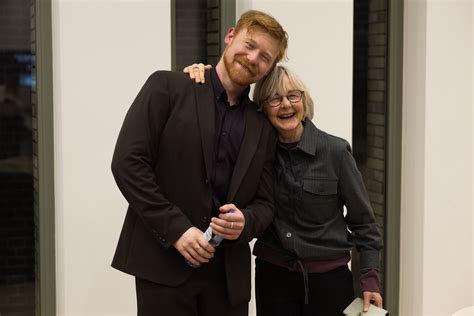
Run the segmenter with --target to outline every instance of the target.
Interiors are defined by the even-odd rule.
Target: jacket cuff
[[[155,236],[162,246],[166,249],[170,248],[189,228],[193,227],[192,223],[188,220],[183,220],[185,221],[179,221],[178,223],[174,223],[169,229],[167,234],[161,235],[154,231],[155,235]]]
[[[379,259],[379,251],[377,250],[370,250],[366,251],[361,251],[360,254],[360,270],[371,269],[378,269],[380,260]]]
[[[251,241],[254,238],[250,238],[251,231],[250,226],[251,218],[250,220],[249,211],[248,213],[247,209],[241,209],[242,214],[244,215],[245,221],[245,225],[240,235],[234,242],[240,243],[241,242],[247,243]]]

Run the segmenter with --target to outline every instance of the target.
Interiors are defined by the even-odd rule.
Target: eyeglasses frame
[[[279,107],[282,103],[284,98],[285,98],[292,104],[294,104],[301,101],[303,97],[304,93],[304,91],[302,90],[290,90],[286,96],[280,96],[280,101],[277,105],[273,105],[271,104],[269,99],[273,97],[269,97],[264,101],[273,108]],[[292,92],[294,92],[297,91],[301,93],[301,94],[300,98],[296,101],[291,101],[288,97],[288,95]]]

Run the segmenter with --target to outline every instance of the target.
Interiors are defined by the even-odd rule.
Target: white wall
[[[271,14],[280,22],[289,35],[288,66],[300,76],[308,87],[315,102],[315,114],[314,121],[318,127],[332,134],[342,137],[351,142],[352,136],[352,66],[353,22],[353,0],[302,0],[294,1],[272,0],[242,0],[237,2],[237,16],[249,9],[257,9]]]
[[[472,54],[471,56],[471,109],[474,108],[474,63],[472,60]],[[474,50],[474,4],[471,7],[471,49],[471,54]],[[471,124],[471,157],[474,157],[474,129],[473,124]],[[471,179],[471,205],[474,205],[474,175]],[[474,215],[471,218],[472,227],[471,225],[471,236],[470,240],[474,240]],[[474,246],[473,244],[471,255],[471,261],[474,266]],[[471,161],[471,172],[474,173],[474,158]],[[471,110],[471,117],[473,123],[474,121],[474,110]],[[474,289],[474,276],[471,282]]]
[[[126,111],[140,88],[150,73],[157,69],[171,69],[170,44],[170,0],[123,1],[105,0],[99,1],[91,0],[53,0],[53,32],[55,147],[56,243],[57,291],[57,315],[136,315],[134,279],[111,268],[110,264],[127,207],[113,180],[110,170],[110,162],[117,135]]]
[[[473,174],[472,91],[472,49],[473,29],[472,24],[473,2],[466,0],[445,1],[406,1],[405,5],[404,80],[402,182],[402,206],[400,315],[408,316],[431,315],[449,315],[465,307],[474,305],[473,278],[473,240],[472,236],[473,222],[472,178]]]

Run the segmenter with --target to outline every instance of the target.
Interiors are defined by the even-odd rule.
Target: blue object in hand
[[[211,226],[209,226],[206,230],[203,235],[205,240],[209,242],[213,247],[217,247],[222,241],[223,239],[221,236],[213,235],[213,232]],[[192,267],[194,268],[198,268],[202,265],[196,265],[186,260],[187,264]],[[231,209],[226,213],[234,213],[235,211]]]

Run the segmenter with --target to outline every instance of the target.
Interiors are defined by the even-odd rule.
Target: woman
[[[351,153],[350,145],[344,140],[321,131],[311,121],[313,114],[313,101],[303,82],[292,72],[279,64],[268,76],[257,83],[254,92],[254,101],[264,112],[277,131],[279,141],[274,164],[275,220],[256,243],[253,251],[256,258],[256,296],[257,314],[261,316],[272,315],[342,315],[342,311],[354,298],[352,275],[347,265],[350,259],[350,251],[355,245],[360,253],[361,276],[360,281],[364,297],[364,310],[368,310],[369,301],[374,301],[377,306],[382,307],[377,270],[382,242],[362,179]],[[203,78],[204,67],[201,63],[199,70],[190,76],[198,82]],[[193,68],[186,67],[185,71],[193,73]],[[344,205],[348,212],[344,216]]]

